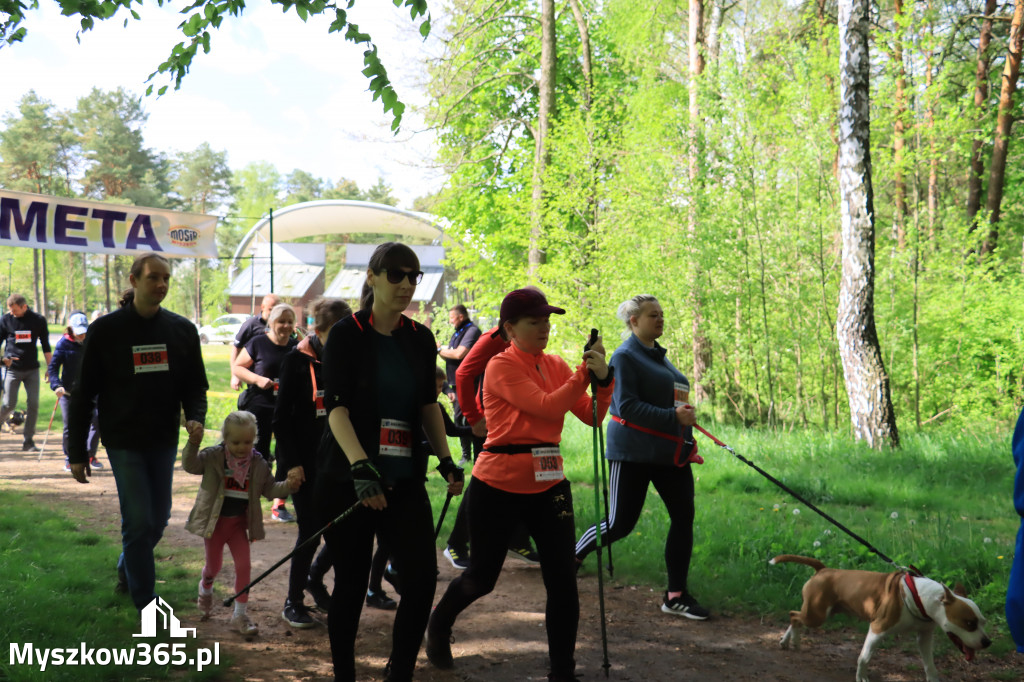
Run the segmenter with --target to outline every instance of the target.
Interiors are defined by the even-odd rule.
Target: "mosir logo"
[[[194,247],[198,245],[199,234],[198,230],[180,226],[171,229],[168,234],[171,240],[172,244],[179,246],[190,247]]]
[[[131,647],[121,648],[94,647],[83,641],[68,647],[43,647],[30,643],[10,643],[8,665],[32,667],[42,673],[49,668],[75,666],[173,666],[194,668],[198,673],[210,665],[219,665],[219,642],[215,642],[213,648],[187,648],[184,642],[150,644],[149,642],[140,642]],[[172,638],[196,638],[196,628],[183,628],[169,605],[157,596],[141,612],[141,632],[132,636],[138,638],[157,638],[166,635]]]

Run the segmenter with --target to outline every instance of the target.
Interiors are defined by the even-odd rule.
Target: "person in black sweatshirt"
[[[321,368],[321,358],[328,333],[335,323],[352,314],[349,305],[340,299],[319,298],[309,306],[314,319],[313,333],[302,340],[284,356],[280,366],[279,392],[274,407],[272,425],[277,444],[276,450],[278,471],[289,472],[299,469],[298,478],[304,485],[291,495],[297,516],[298,532],[295,545],[296,549],[314,535],[326,521],[317,516],[313,507],[313,490],[316,477],[316,451],[327,422]],[[293,555],[290,565],[289,588],[282,615],[291,626],[302,630],[316,625],[304,603],[304,590],[308,590],[317,606],[326,612],[331,598],[322,580],[330,566],[330,559],[325,548],[314,558],[318,545],[311,544]]]
[[[38,411],[39,381],[39,363],[36,348],[37,340],[42,347],[47,365],[52,357],[46,319],[30,309],[24,296],[20,294],[11,294],[7,301],[8,312],[0,318],[0,336],[6,343],[2,362],[5,367],[2,405],[0,409],[0,424],[5,423],[16,407],[20,385],[24,383],[27,396],[27,405],[23,435],[24,440],[22,450],[26,452],[39,452],[33,441]]]
[[[128,592],[139,611],[155,598],[154,550],[170,517],[173,470],[177,455],[182,409],[189,434],[202,427],[206,415],[208,386],[197,329],[190,321],[161,307],[169,287],[170,269],[167,260],[156,252],[139,255],[130,268],[131,289],[122,297],[120,308],[92,322],[83,350],[80,373],[70,404],[69,458],[74,479],[86,484],[91,473],[86,441],[94,405],[98,408],[101,437],[117,486],[122,522],[123,551],[118,560],[118,592]]]

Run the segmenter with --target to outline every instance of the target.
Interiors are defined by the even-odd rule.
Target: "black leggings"
[[[335,572],[335,584],[328,616],[328,631],[336,681],[355,682],[354,646],[361,612],[366,596],[375,532],[382,534],[401,573],[402,595],[394,620],[390,660],[392,679],[411,679],[435,593],[437,569],[430,502],[423,481],[411,481],[386,490],[387,508],[379,512],[362,506],[344,521],[324,533]],[[317,479],[316,502],[321,518],[332,519],[357,501],[352,481],[332,483],[321,476]]]
[[[317,549],[322,544],[318,542],[310,544],[293,555],[290,564],[288,599],[292,604],[303,603],[305,589],[308,577],[321,581],[331,565],[326,546],[316,555]],[[296,514],[298,530],[295,546],[297,548],[316,533],[329,519],[322,521],[316,513],[313,500],[313,492],[315,488],[315,478],[309,477],[300,489],[291,495]]]
[[[649,484],[652,483],[665,504],[670,518],[670,524],[665,546],[665,559],[668,576],[668,592],[686,592],[689,567],[693,548],[694,494],[694,482],[691,465],[681,467],[621,461],[610,461],[609,507],[611,520],[610,531],[607,518],[601,522],[602,546],[625,537],[634,529],[643,508]],[[576,555],[581,561],[596,548],[596,526],[591,526],[576,543]]]
[[[435,609],[431,628],[451,629],[457,616],[473,602],[493,590],[503,565],[511,537],[522,520],[536,543],[546,595],[545,618],[551,669],[554,674],[571,678],[575,670],[574,656],[579,617],[579,604],[573,551],[574,517],[570,484],[565,479],[543,493],[520,494],[501,491],[473,477],[469,485],[470,566],[453,580]]]

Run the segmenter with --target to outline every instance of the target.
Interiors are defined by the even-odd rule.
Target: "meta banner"
[[[0,245],[17,246],[57,250],[123,255],[133,255],[141,252],[156,251],[167,257],[200,258],[217,256],[214,234],[217,218],[213,216],[40,195],[0,189]]]

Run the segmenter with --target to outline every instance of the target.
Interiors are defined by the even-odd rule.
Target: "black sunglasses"
[[[403,278],[407,278],[410,284],[417,285],[421,282],[424,275],[423,271],[411,271],[407,272],[400,270],[390,270],[386,268],[381,270],[386,273],[387,281],[393,284],[397,284],[401,282]]]

